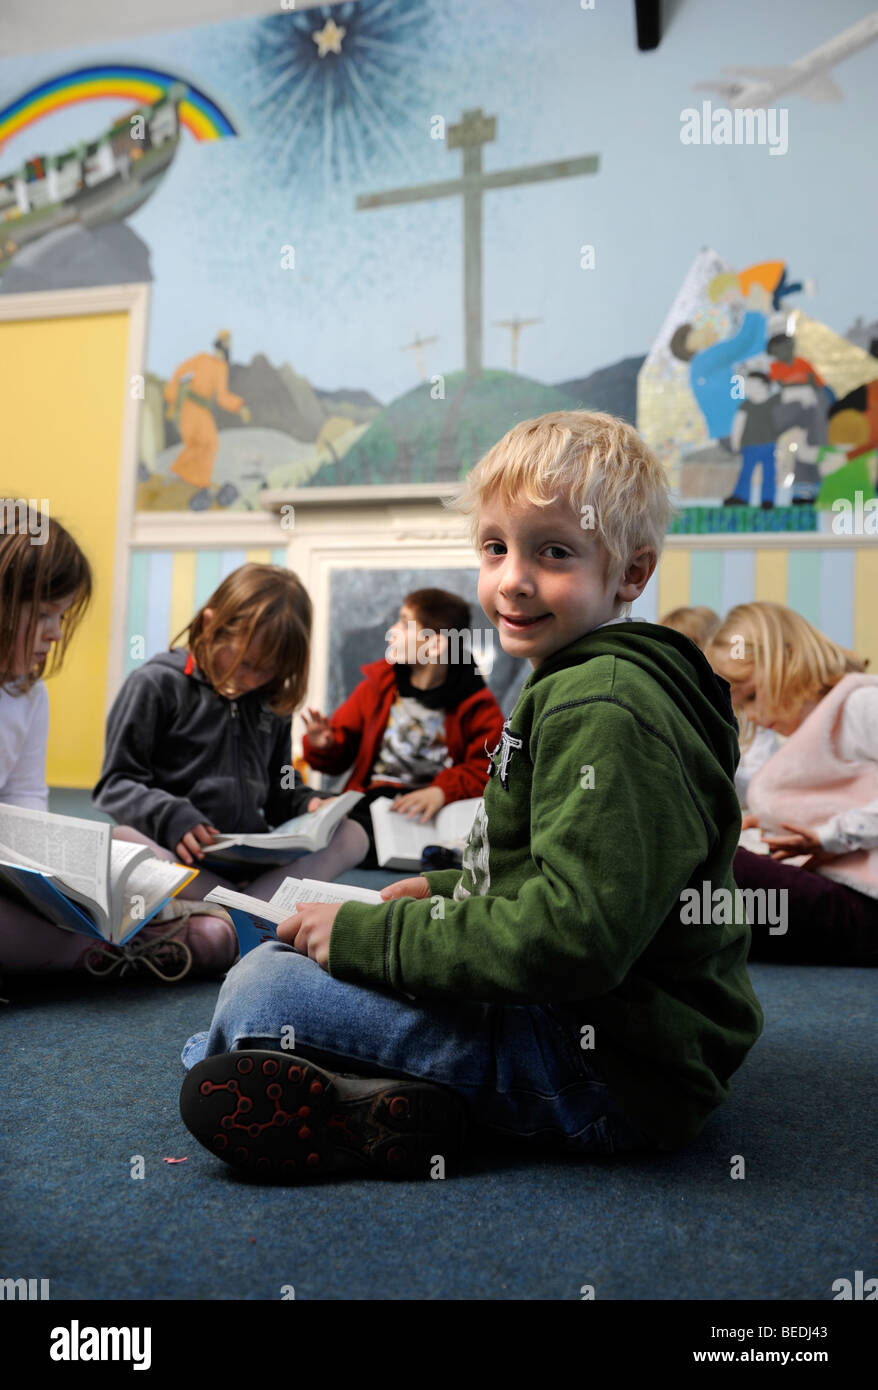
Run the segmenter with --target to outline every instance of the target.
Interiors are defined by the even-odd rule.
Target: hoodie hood
[[[554,654],[528,677],[522,692],[533,688],[545,677],[600,656],[611,656],[637,665],[659,685],[668,698],[676,704],[700,737],[712,751],[731,780],[739,762],[738,725],[732,707],[729,684],[715,672],[700,649],[684,634],[658,624],[632,620],[600,626]]]
[[[187,648],[174,648],[169,651],[157,653],[144,666],[159,666],[174,670],[181,674],[186,674],[186,667],[191,653]],[[239,704],[246,702],[256,707],[263,706],[268,708],[264,688],[258,688],[234,697],[234,703]],[[192,669],[188,674],[187,678],[213,690],[211,683],[195,662],[193,657]],[[217,693],[218,698],[232,702],[233,697],[221,696]]]

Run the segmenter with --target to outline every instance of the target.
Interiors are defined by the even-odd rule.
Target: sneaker
[[[389,1178],[426,1178],[437,1175],[437,1159],[443,1159],[442,1175],[462,1153],[466,1126],[464,1102],[452,1091],[423,1081],[363,1077],[330,1072],[310,1060],[290,1053],[261,1050],[241,1050],[206,1058],[188,1072],[180,1096],[181,1117],[193,1136],[216,1156],[248,1175],[273,1182],[301,1182],[346,1173]]]
[[[147,970],[166,983],[173,983],[185,977],[190,971],[193,957],[186,944],[175,939],[175,929],[161,937],[144,940],[137,937],[123,946],[107,942],[88,948],[79,962],[86,971],[97,978],[105,979],[117,974],[120,979],[130,973],[142,973]]]

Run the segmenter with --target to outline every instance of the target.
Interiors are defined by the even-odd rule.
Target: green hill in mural
[[[465,475],[479,458],[516,423],[550,411],[570,409],[570,396],[555,388],[508,371],[490,370],[469,378],[463,371],[445,377],[445,399],[433,399],[428,381],[387,405],[347,453],[320,468],[307,485],[316,486],[453,481]]]

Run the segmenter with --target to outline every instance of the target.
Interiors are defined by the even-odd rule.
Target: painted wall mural
[[[627,7],[563,8],[551,20],[528,0],[353,0],[136,40],[123,55],[96,50],[0,63],[0,293],[145,280],[151,287],[149,351],[142,381],[137,496],[142,511],[255,510],[264,489],[456,480],[518,419],[573,406],[608,410],[635,422],[666,463],[681,507],[675,530],[814,530],[835,500],[877,495],[878,378],[868,239],[878,197],[857,172],[878,103],[859,51],[874,35],[857,0],[840,0],[832,19],[783,0],[769,20],[755,0],[706,25],[681,11],[657,53],[635,52]],[[790,100],[784,149],[735,145],[735,123],[694,150],[680,123],[696,76],[723,54],[748,60],[747,36],[759,29],[761,51],[778,62],[766,101]],[[859,190],[839,255],[837,203],[813,198],[806,218],[793,216],[792,190],[830,165],[837,185]],[[717,88],[732,108],[749,89],[729,79]],[[832,31],[853,20],[848,41],[834,44]],[[808,100],[829,102],[814,119]]]

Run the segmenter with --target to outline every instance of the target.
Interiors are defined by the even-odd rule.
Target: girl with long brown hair
[[[364,830],[346,818],[340,821],[326,848],[303,856],[290,853],[284,862],[254,877],[252,864],[240,870],[203,853],[219,834],[263,833],[297,815],[316,810],[324,799],[308,789],[292,766],[291,714],[302,704],[307,683],[312,612],[309,596],[293,572],[277,566],[249,563],[227,576],[180,635],[186,645],[155,656],[127,678],[109,714],[104,764],[93,798],[96,805],[124,825],[123,836],[152,844],[156,854],[198,866],[199,874],[165,910],[169,920],[187,905],[180,899],[200,899],[216,885],[247,887],[248,894],[267,901],[289,874],[328,882],[361,861],[369,845]],[[231,925],[214,916],[215,930],[226,928],[231,965],[237,950]],[[220,872],[204,867],[210,861]]]

